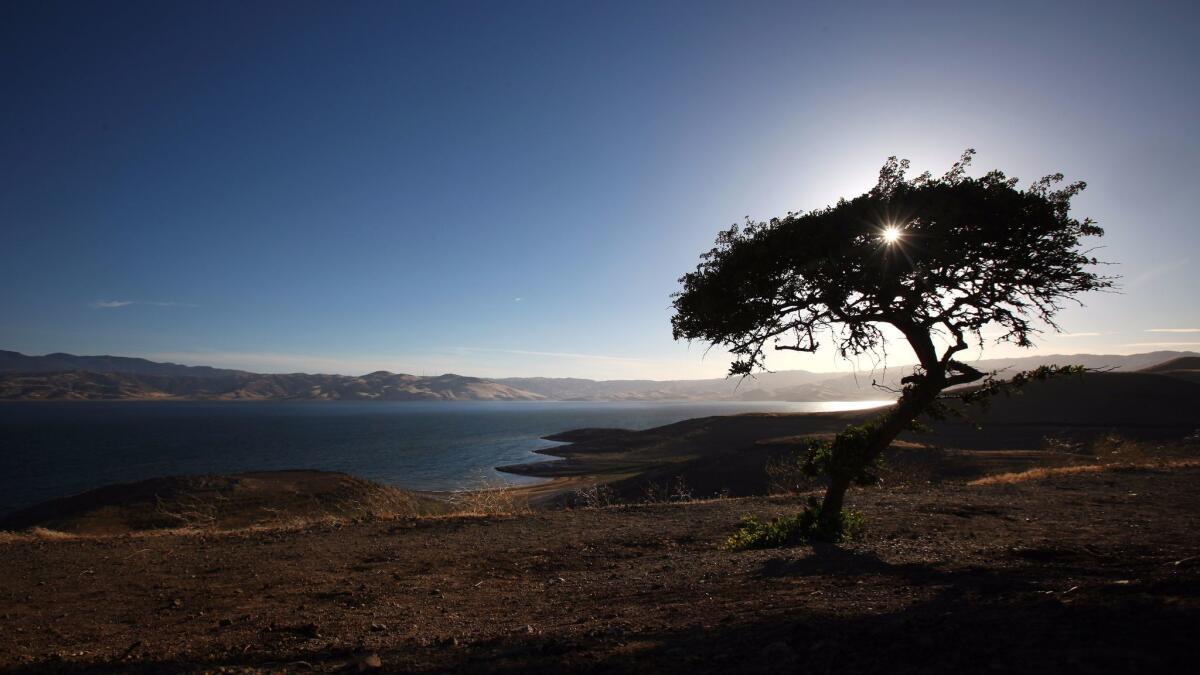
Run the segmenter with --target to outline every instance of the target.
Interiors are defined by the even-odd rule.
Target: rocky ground
[[[745,514],[776,515],[797,510],[800,497],[764,497],[553,511],[506,517],[438,517],[237,533],[100,537],[10,536],[0,548],[0,669],[6,672],[354,671],[441,672],[972,672],[1144,672],[1194,668],[1200,609],[1200,469],[1179,466],[1076,473],[1010,483],[922,482],[854,492],[851,502],[869,518],[865,539],[849,544],[728,553],[718,547]]]

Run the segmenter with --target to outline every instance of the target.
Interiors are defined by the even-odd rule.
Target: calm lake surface
[[[538,480],[495,472],[494,466],[547,459],[533,451],[557,445],[540,437],[582,427],[649,428],[696,417],[754,412],[815,412],[870,407],[881,402],[825,403],[742,402],[158,402],[116,401],[112,402],[16,402],[0,404],[0,513],[106,484],[132,481],[157,476],[303,468],[341,471],[393,485],[417,489],[442,490],[470,487],[492,479],[521,484]]]

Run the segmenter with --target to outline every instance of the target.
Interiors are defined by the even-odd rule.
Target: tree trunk
[[[928,381],[905,393],[897,403],[895,408],[885,414],[879,426],[872,435],[863,458],[863,469],[872,464],[890,445],[901,432],[908,428],[917,418],[936,398],[943,388],[936,383]],[[820,516],[821,530],[830,533],[837,532],[846,493],[852,481],[852,475],[831,476],[830,483],[823,498]]]
[[[845,494],[849,487],[850,479],[843,477],[832,477],[823,499],[821,509],[821,520],[823,525],[836,526],[837,520],[836,516],[840,514],[843,507]]]

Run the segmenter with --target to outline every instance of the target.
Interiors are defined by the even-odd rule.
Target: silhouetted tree
[[[1040,322],[1057,330],[1053,317],[1063,304],[1082,292],[1111,287],[1112,281],[1087,269],[1099,262],[1080,246],[1082,237],[1104,234],[1091,219],[1078,220],[1069,214],[1070,200],[1086,187],[1082,181],[1061,186],[1062,174],[1045,177],[1024,190],[998,170],[973,179],[966,172],[975,150],[967,150],[944,176],[905,178],[910,163],[890,157],[881,170],[877,186],[865,194],[820,210],[732,227],[718,234],[714,249],[702,255],[697,269],[681,277],[682,290],[673,296],[673,332],[675,339],[699,340],[726,347],[734,356],[729,375],[747,375],[764,368],[767,349],[815,352],[825,336],[842,357],[879,352],[885,347],[883,324],[893,326],[905,339],[920,363],[904,380],[899,401],[873,422],[845,430],[831,443],[816,449],[810,461],[828,475],[830,482],[817,518],[827,534],[837,530],[848,485],[872,480],[869,470],[898,433],[913,426],[920,415],[938,407],[937,400],[945,388],[982,381],[986,374],[954,358],[972,342],[983,344],[981,329],[992,324],[1005,332],[998,338],[1028,348]]]

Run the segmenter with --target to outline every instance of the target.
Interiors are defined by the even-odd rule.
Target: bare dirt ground
[[[0,545],[0,669],[6,672],[216,672],[381,670],[401,672],[979,672],[1144,672],[1194,668],[1200,613],[1200,468],[1176,467],[1076,473],[991,485],[913,483],[852,493],[852,505],[869,517],[866,538],[853,544],[739,552],[717,547],[746,513],[770,516],[796,511],[800,497],[766,497],[545,512],[513,517],[411,519],[283,531],[58,539],[20,536]]]

